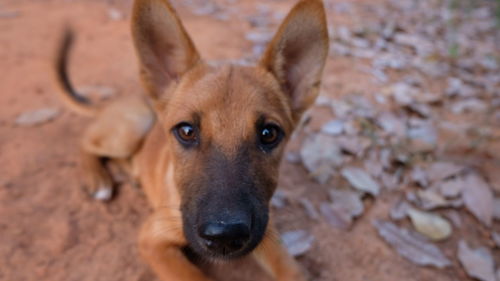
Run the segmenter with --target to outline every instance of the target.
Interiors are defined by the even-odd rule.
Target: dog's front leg
[[[212,281],[207,277],[194,265],[186,258],[181,249],[186,243],[182,230],[181,215],[179,211],[161,208],[150,216],[141,229],[139,236],[139,249],[142,255],[162,281]]]
[[[290,256],[279,240],[278,232],[275,230],[274,226],[270,223],[265,237],[259,246],[255,250],[253,254],[258,263],[277,281],[305,281],[305,279],[299,265],[292,256]]]

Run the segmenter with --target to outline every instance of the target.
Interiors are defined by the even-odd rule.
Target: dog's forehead
[[[234,146],[244,140],[255,136],[256,122],[261,119],[277,123],[286,130],[290,129],[292,125],[291,113],[287,97],[282,93],[276,80],[267,72],[261,68],[230,65],[215,67],[205,65],[189,72],[180,82],[171,101],[172,107],[177,113],[174,119],[188,118],[193,115],[198,116],[203,136],[209,136],[211,141],[223,146]]]
[[[182,102],[194,106],[203,111],[209,109],[213,109],[217,108],[217,111],[228,111],[241,112],[245,109],[251,110],[255,107],[260,107],[263,105],[267,105],[265,109],[272,111],[282,111],[288,109],[288,105],[284,102],[282,93],[276,80],[267,72],[260,68],[234,65],[213,66],[207,65],[202,65],[189,72],[182,80],[176,92],[177,96],[181,97]],[[245,103],[246,107],[242,108],[237,108],[241,103]]]

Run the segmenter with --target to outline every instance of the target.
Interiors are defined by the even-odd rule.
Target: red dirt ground
[[[137,229],[150,211],[142,192],[125,183],[121,187],[115,200],[107,204],[94,201],[82,191],[78,159],[79,136],[89,121],[66,110],[58,99],[52,75],[51,58],[64,23],[69,22],[77,32],[77,41],[71,64],[72,80],[78,85],[107,85],[117,89],[118,94],[112,98],[143,93],[138,81],[136,60],[131,44],[128,19],[131,1],[123,1],[5,0],[0,3],[0,10],[17,11],[18,15],[11,18],[0,18],[0,209],[0,280],[13,281],[36,280],[87,280],[97,281],[130,280],[134,281],[157,280],[144,262],[139,257],[136,244]],[[371,223],[374,218],[386,216],[388,207],[395,199],[395,195],[386,195],[377,199],[377,204],[368,204],[367,210],[350,232],[337,230],[322,221],[310,221],[296,203],[276,211],[278,228],[282,231],[297,229],[307,229],[315,235],[316,241],[312,249],[299,260],[314,280],[322,281],[345,280],[382,280],[387,281],[416,280],[466,280],[463,272],[418,267],[402,258],[379,238]],[[237,58],[251,51],[251,44],[242,38],[250,26],[242,18],[232,17],[227,23],[207,16],[192,15],[186,7],[177,3],[180,14],[189,32],[204,56],[211,59]],[[324,87],[337,95],[373,87],[366,75],[354,69],[352,60],[328,61]],[[317,204],[327,194],[325,189],[309,180],[303,167],[284,162],[280,187],[289,192],[291,198],[299,198],[305,194]],[[13,120],[21,113],[42,107],[59,107],[64,112],[53,121],[36,127],[16,127]],[[247,277],[225,277],[229,280],[266,280],[241,261],[238,266],[219,265],[221,271],[232,272],[229,276],[243,275]],[[249,0],[234,2],[243,14],[254,10],[255,3]],[[107,12],[112,6],[125,14],[124,20],[111,20]],[[293,1],[269,1],[270,4],[286,12],[291,6]],[[330,113],[319,110],[313,113],[314,121],[331,118]],[[349,19],[339,18],[334,20],[349,25]],[[446,254],[454,253],[455,249],[445,249]],[[298,147],[296,140],[289,148]]]

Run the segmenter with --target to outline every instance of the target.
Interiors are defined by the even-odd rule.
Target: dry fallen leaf
[[[428,212],[420,211],[416,209],[411,208],[408,210],[408,214],[416,230],[420,233],[434,241],[441,241],[451,236],[452,230],[451,224],[445,219],[438,215]]]
[[[495,219],[500,220],[500,198],[495,198],[494,201],[494,213],[493,215]]]
[[[459,178],[454,178],[443,182],[439,184],[439,190],[442,195],[448,198],[451,198],[456,197],[460,195],[464,187],[465,182],[462,178],[458,177]]]
[[[497,248],[500,248],[500,233],[497,232],[493,232],[492,234],[492,238],[495,243],[495,244]]]
[[[427,187],[429,184],[429,182],[426,171],[422,168],[418,166],[417,166],[413,168],[411,172],[411,180],[417,184],[422,187]]]
[[[450,260],[444,255],[438,247],[431,243],[430,243],[419,237],[410,233],[407,229],[397,227],[396,225],[390,222],[379,221],[375,221],[374,224],[378,231],[379,235],[401,255],[415,264],[425,266],[434,266],[438,268],[444,268],[450,266],[451,264]]]
[[[384,187],[389,190],[394,190],[398,189],[399,186],[400,188],[399,178],[397,174],[398,173],[391,173],[383,172],[380,176],[380,178]]]
[[[320,183],[324,184],[330,179],[334,172],[333,168],[341,165],[343,161],[341,150],[335,143],[333,137],[320,134],[316,134],[306,139],[300,151],[300,155],[304,165],[311,175]]]
[[[378,160],[378,152],[374,150],[370,150],[367,156],[367,157],[368,158],[363,161],[363,166],[366,171],[372,176],[376,178],[380,177],[383,171],[383,167],[382,163]]]
[[[455,227],[460,228],[462,227],[462,220],[459,212],[455,210],[447,210],[444,214],[453,224]]]
[[[414,202],[421,208],[426,210],[430,210],[442,207],[457,207],[461,205],[461,200],[447,200],[437,192],[431,189],[426,190],[418,190],[416,193],[418,201]]]
[[[285,206],[288,199],[288,194],[284,191],[280,190],[276,190],[272,197],[270,202],[271,206],[280,209],[278,208],[282,208]]]
[[[281,235],[281,239],[285,247],[290,255],[294,256],[299,256],[304,254],[310,250],[315,239],[312,235],[308,233],[304,230],[296,230],[294,231],[290,231],[286,232]]]
[[[491,190],[487,183],[479,176],[471,173],[467,175],[464,179],[465,183],[463,189],[462,195],[465,205],[472,214],[480,221],[487,226],[491,226],[493,215],[494,202],[494,198]]]
[[[438,94],[434,93],[422,93],[416,97],[418,101],[419,102],[429,104],[436,104],[440,102],[442,98],[442,96]]]
[[[368,173],[363,170],[359,168],[353,167],[347,167],[342,169],[341,173],[344,178],[349,181],[350,184],[355,188],[361,191],[366,192],[375,196],[379,194],[380,190],[380,186]]]
[[[306,212],[309,218],[316,220],[319,218],[319,215],[316,209],[316,208],[310,200],[306,198],[301,198],[298,202],[302,205]]]
[[[336,136],[342,134],[342,133],[344,129],[344,125],[342,121],[340,120],[332,120],[328,122],[321,128],[321,132],[326,134],[329,135]]]
[[[419,56],[426,55],[430,54],[434,48],[434,45],[430,38],[422,36],[417,34],[399,32],[395,34],[394,41],[398,44],[415,48]]]
[[[364,212],[364,207],[363,203],[361,199],[361,194],[357,192],[348,190],[339,190],[333,189],[329,191],[331,202],[332,200],[333,206],[334,206],[343,210],[347,213],[353,218],[360,216]]]
[[[25,126],[33,126],[48,122],[52,120],[57,117],[60,113],[59,109],[55,108],[44,108],[36,110],[25,112],[21,114],[16,118],[15,123],[16,125]]]
[[[411,207],[411,205],[405,201],[406,200],[401,199],[392,207],[390,211],[390,215],[391,219],[395,220],[399,220],[403,219],[407,216],[408,212]]]
[[[362,157],[364,154],[366,150],[370,145],[370,140],[369,140],[365,138],[354,136],[340,136],[335,139],[335,143],[340,147],[342,151],[347,153],[358,157]]]
[[[432,151],[437,144],[438,138],[438,132],[434,125],[432,121],[428,121],[424,122],[420,120],[417,124],[413,124],[412,126],[408,128],[407,133],[408,138],[411,140],[411,144],[412,150],[422,152]]]
[[[470,249],[466,241],[460,240],[458,247],[458,258],[460,262],[469,276],[484,281],[495,281],[496,279],[494,269],[494,261],[490,252],[488,248],[482,247],[475,249]]]
[[[400,82],[393,85],[392,86],[389,90],[392,94],[392,96],[394,100],[398,105],[402,106],[406,106],[414,102],[414,97],[418,95],[418,89],[417,89],[413,86],[407,83],[403,82]]]
[[[352,119],[348,120],[344,123],[344,130],[346,135],[354,137],[358,135],[360,132],[360,125],[356,120]]]
[[[342,100],[338,101],[334,101],[332,100],[330,104],[331,107],[337,118],[345,118],[352,112],[353,108],[350,104],[345,101]],[[344,131],[345,129],[345,123],[344,125]]]
[[[417,114],[421,117],[424,118],[428,118],[430,117],[432,113],[432,108],[425,104],[415,103],[413,103],[406,106],[406,109]]]
[[[301,158],[299,153],[290,151],[285,154],[285,158],[289,163],[294,164],[299,164],[301,162]]]
[[[464,171],[465,168],[463,166],[448,162],[438,162],[431,164],[427,169],[427,171],[428,177],[431,182],[435,182],[443,180],[449,178],[458,174]]]
[[[487,109],[487,104],[484,102],[478,99],[474,98],[468,98],[470,99],[465,99],[457,101],[451,106],[451,111],[456,114],[461,114],[467,112],[482,112]]]
[[[379,156],[380,162],[382,165],[384,169],[388,169],[392,167],[392,161],[394,156],[393,154],[394,152],[390,149],[386,148],[380,150],[380,154]]]
[[[383,112],[377,119],[377,124],[385,131],[390,134],[394,135],[398,137],[404,137],[406,129],[406,126],[403,119],[391,113],[385,112]]]
[[[203,4],[198,5],[194,7],[193,7],[192,11],[194,14],[201,15],[209,15],[219,20],[224,20],[224,21],[229,19],[229,14],[226,12],[230,11],[226,9],[223,9],[216,3],[212,1],[204,1]]]
[[[322,203],[320,206],[320,211],[321,213],[325,218],[328,223],[334,227],[337,228],[344,230],[348,230],[350,227],[352,222],[352,218],[349,213],[346,212],[346,211],[332,205],[333,204],[327,203]]]

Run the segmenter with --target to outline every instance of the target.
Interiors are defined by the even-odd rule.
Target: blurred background
[[[279,189],[272,201],[272,208],[284,243],[307,271],[311,280],[323,281],[344,280],[467,280],[500,281],[500,0],[326,0],[331,44],[321,94],[290,143],[282,165]],[[79,165],[79,138],[89,120],[67,111],[57,97],[52,68],[54,51],[64,26],[69,23],[76,32],[77,40],[70,64],[71,79],[80,92],[96,101],[103,102],[142,93],[129,30],[131,0],[0,0],[0,280],[12,281],[29,280],[157,280],[137,254],[136,239],[139,226],[150,211],[141,190],[132,187],[122,175],[115,175],[122,183],[114,200],[108,203],[96,202],[84,192]],[[199,50],[206,59],[250,63],[256,60],[295,0],[172,0]],[[249,280],[267,280],[252,270]]]

